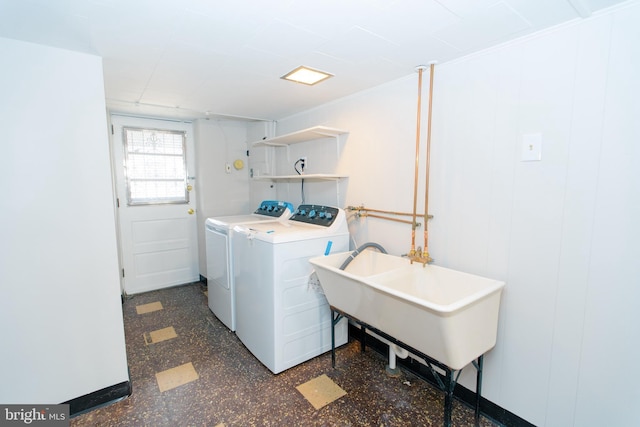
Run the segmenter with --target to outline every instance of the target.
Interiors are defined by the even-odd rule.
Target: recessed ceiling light
[[[332,74],[321,71],[304,66],[300,66],[280,78],[291,81],[308,85],[313,85],[334,76]]]

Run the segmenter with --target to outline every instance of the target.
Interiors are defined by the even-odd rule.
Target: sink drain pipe
[[[403,359],[407,358],[409,355],[409,351],[395,344],[376,334],[371,331],[366,331],[379,340],[385,343],[389,346],[389,363],[385,368],[387,374],[391,376],[399,376],[400,372],[396,362],[396,357]],[[359,247],[351,253],[339,268],[340,270],[344,270],[362,251],[368,248],[374,248],[378,250],[382,253],[386,254],[387,252],[382,246],[374,242],[367,242]]]
[[[385,367],[385,372],[390,376],[396,377],[400,375],[400,368],[397,367],[396,358],[405,359],[410,356],[413,360],[422,361],[419,357],[412,354],[406,349],[400,346],[377,334],[369,329],[365,332],[383,343],[388,345],[388,363]]]
[[[396,364],[396,357],[400,357],[402,359],[406,359],[409,355],[409,351],[395,344],[389,342],[389,364],[385,368],[387,374],[391,376],[400,376],[400,371]]]

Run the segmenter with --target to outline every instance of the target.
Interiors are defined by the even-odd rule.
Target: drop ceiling
[[[275,120],[414,73],[416,66],[434,61],[441,64],[454,59],[539,30],[573,20],[584,19],[623,0],[325,0],[312,2],[305,0],[0,0],[0,36],[99,55],[103,61],[107,105],[110,110],[131,114],[188,119],[207,117],[222,117],[251,120]],[[333,77],[315,86],[292,83],[279,78],[302,64],[331,73]]]

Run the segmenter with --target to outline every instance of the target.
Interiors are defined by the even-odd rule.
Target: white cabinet
[[[282,148],[286,151],[285,160],[288,164],[291,161],[290,146],[294,144],[304,143],[323,144],[333,144],[334,146],[322,147],[323,151],[331,149],[335,150],[335,157],[336,163],[340,153],[340,136],[348,133],[347,131],[339,129],[322,126],[316,126],[307,129],[283,135],[256,141],[249,144],[250,147],[262,147],[266,146],[278,149]],[[338,180],[347,176],[337,175],[332,173],[316,172],[318,173],[292,174],[281,174],[253,176],[253,180],[270,180],[274,181],[289,180]],[[278,171],[278,165],[274,165],[273,170]],[[314,162],[313,157],[308,160]]]

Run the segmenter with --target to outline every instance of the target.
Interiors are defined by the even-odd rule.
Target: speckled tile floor
[[[125,300],[123,307],[128,360],[134,394],[126,399],[72,418],[70,426],[378,426],[442,426],[444,394],[404,369],[398,377],[391,377],[385,374],[386,359],[371,349],[362,354],[358,342],[353,341],[338,349],[336,370],[331,367],[330,352],[276,375],[272,375],[208,309],[205,285],[198,283],[137,295]],[[295,387],[322,375],[326,375],[345,391],[345,395],[317,410],[302,395]],[[189,363],[195,371],[195,379],[188,365],[189,376],[178,380],[179,385],[161,392],[156,374]],[[473,410],[454,400],[452,424],[456,426],[473,426]],[[137,313],[136,306],[160,301],[162,309],[141,314]],[[176,336],[160,334],[164,338],[154,341],[151,332],[163,330],[172,326]],[[490,421],[482,417],[481,426],[496,426]]]

